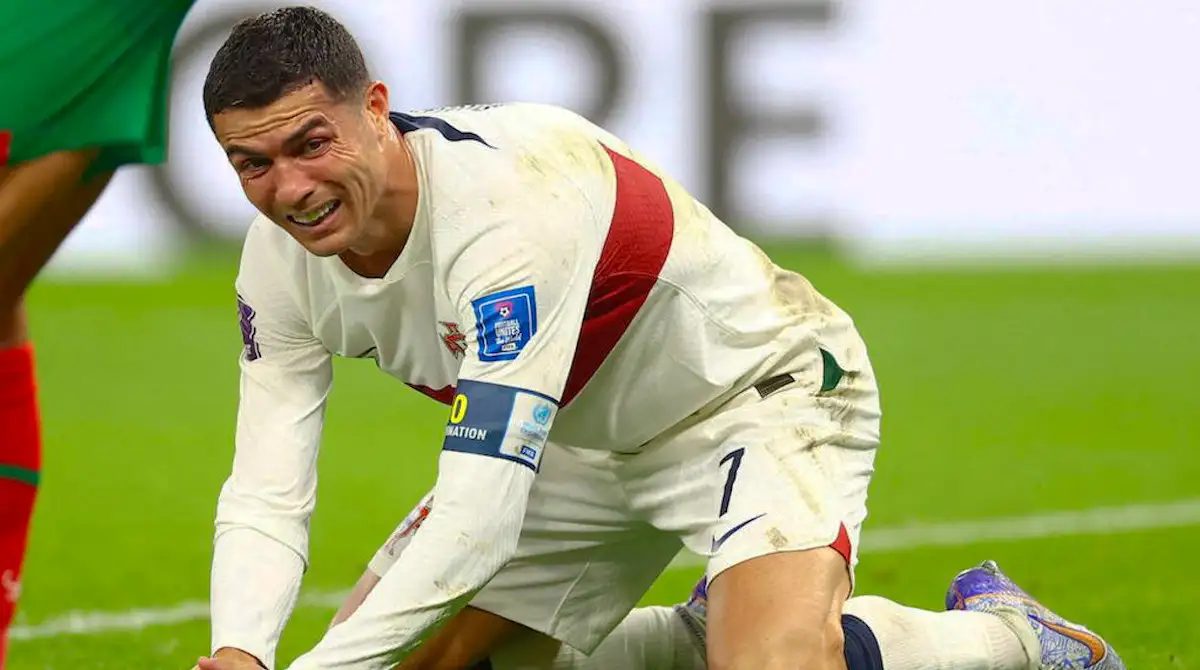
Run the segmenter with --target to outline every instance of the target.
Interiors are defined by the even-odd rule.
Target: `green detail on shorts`
[[[843,377],[845,373],[831,353],[823,349],[819,349],[823,360],[823,380],[820,392],[826,393],[835,389]]]
[[[40,475],[38,471],[12,465],[0,464],[0,479],[6,479],[13,480],[34,486],[38,486]]]

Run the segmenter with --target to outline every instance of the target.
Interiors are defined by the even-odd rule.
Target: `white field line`
[[[932,547],[946,547],[1080,535],[1107,535],[1135,531],[1200,525],[1200,498],[1169,503],[1131,505],[957,522],[909,524],[890,528],[865,529],[861,542],[863,554],[893,552]],[[117,612],[69,612],[36,624],[15,626],[10,631],[10,639],[14,641],[54,638],[61,636],[136,631],[150,627],[185,623],[207,619],[209,612],[207,602],[190,601],[167,607],[135,609]],[[332,609],[341,604],[346,591],[309,593],[301,597],[298,607]],[[684,552],[673,564],[671,568],[688,568],[703,565],[704,557]]]

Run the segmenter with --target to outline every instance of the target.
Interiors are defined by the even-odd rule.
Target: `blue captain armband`
[[[444,450],[483,455],[514,461],[537,471],[553,419],[557,411],[557,401],[540,393],[518,388],[468,380],[460,380],[451,407],[450,419],[445,431]]]

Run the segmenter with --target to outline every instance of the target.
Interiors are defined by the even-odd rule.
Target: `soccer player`
[[[6,631],[14,613],[27,535],[39,477],[40,448],[32,347],[28,342],[22,299],[32,280],[101,193],[113,171],[123,164],[162,162],[165,152],[170,52],[175,34],[193,0],[3,0],[0,4],[0,80],[5,88],[0,96],[0,668],[4,665]]]
[[[979,577],[961,612],[929,613],[877,599],[846,613],[879,433],[879,400],[871,363],[850,318],[799,275],[779,267],[618,138],[564,109],[528,104],[468,107],[415,114],[391,113],[386,85],[370,79],[360,50],[343,26],[317,10],[288,7],[238,24],[212,62],[204,87],[205,113],[247,196],[262,214],[248,231],[236,285],[243,346],[234,468],[219,498],[212,575],[212,646],[227,657],[199,661],[204,670],[272,666],[280,632],[294,605],[308,558],[308,524],[315,505],[317,455],[334,356],[372,357],[383,372],[450,406],[432,507],[419,532],[353,614],[292,665],[293,670],[410,667],[470,667],[530,629],[588,655],[615,628],[682,546],[707,556],[707,663],[714,668],[852,669],[1080,667],[1069,654],[1071,640],[1088,640],[1092,667],[1121,668],[1116,655],[1095,635],[1023,604],[1003,579]]]

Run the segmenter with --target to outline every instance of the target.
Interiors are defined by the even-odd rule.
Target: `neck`
[[[377,278],[384,276],[399,257],[405,246],[411,233],[415,219],[418,199],[418,184],[415,160],[409,146],[393,126],[383,148],[388,158],[388,173],[385,188],[366,226],[368,233],[367,243],[351,249],[339,255],[343,262],[354,272],[364,277]]]

